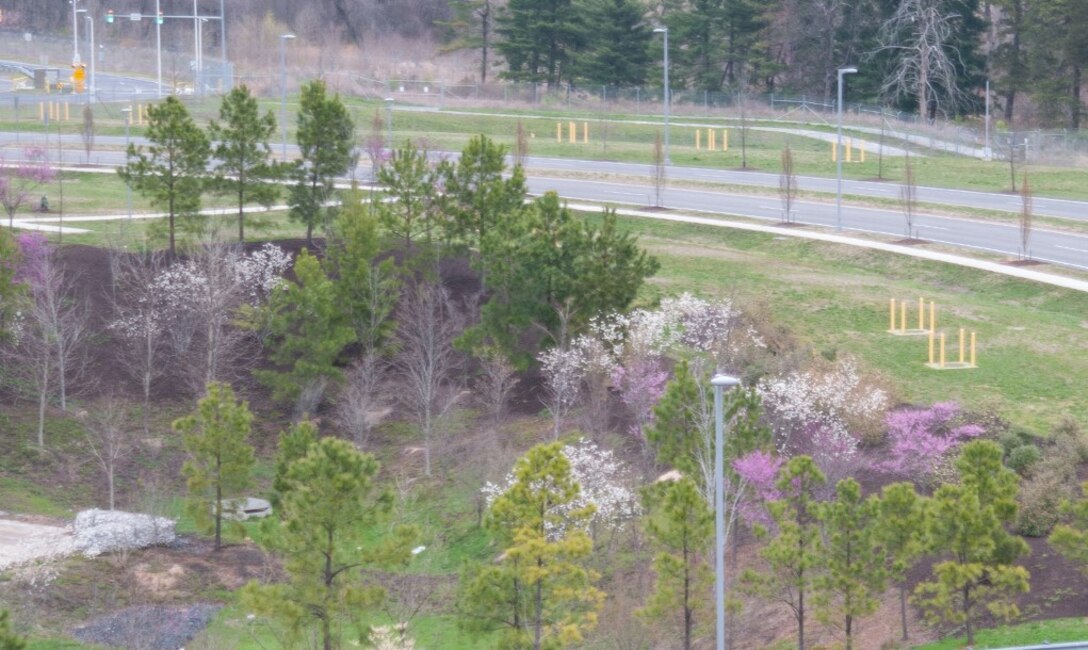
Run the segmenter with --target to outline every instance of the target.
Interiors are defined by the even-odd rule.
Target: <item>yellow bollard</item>
[[[892,298],[891,297],[889,305],[889,331],[895,331],[896,299]]]
[[[701,150],[701,129],[697,129],[695,133],[695,145],[697,150]]]
[[[972,331],[971,335],[970,346],[970,365],[973,367],[977,367],[976,360],[976,332]]]
[[[862,143],[859,147],[860,162],[865,164],[866,160],[866,151],[863,145],[865,143]]]
[[[906,301],[901,301],[900,306],[901,306],[900,329],[902,333],[906,333],[906,327],[907,305]]]
[[[935,333],[932,331],[930,331],[929,336],[929,363],[931,366],[934,362],[935,349]]]
[[[931,334],[935,332],[935,306],[933,301],[930,301],[930,323],[929,327]]]
[[[943,369],[945,366],[945,353],[946,349],[945,342],[945,334],[943,331],[940,335],[940,362],[939,367]]]
[[[562,143],[562,126],[560,122],[556,122],[557,143]]]
[[[959,333],[959,363],[964,365],[965,361],[965,328],[960,328]]]
[[[837,142],[832,142],[831,144],[832,158],[832,162],[837,162],[838,156],[838,146]]]
[[[708,129],[709,143],[708,149],[715,152],[717,148],[716,143],[716,132],[712,129]]]
[[[588,144],[588,122],[583,122],[583,144]]]
[[[568,141],[572,144],[577,142],[577,131],[575,122],[571,121],[568,124]]]
[[[723,129],[722,133],[723,149],[722,147],[723,152],[728,152],[728,130]]]
[[[919,300],[918,329],[920,330],[924,330],[924,321],[925,307],[923,298],[920,297]]]
[[[846,156],[845,162],[849,163],[852,162],[852,138],[846,138],[846,142],[845,146]]]
[[[69,106],[70,106],[69,102],[65,102],[64,105],[64,113],[65,115],[64,120],[66,121],[70,121]]]
[[[45,120],[44,103],[43,102],[39,102],[39,121],[40,121],[44,122]]]

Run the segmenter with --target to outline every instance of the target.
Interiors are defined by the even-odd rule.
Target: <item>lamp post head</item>
[[[737,378],[729,375],[721,374],[716,374],[711,380],[711,385],[717,388],[721,388],[726,389],[735,387],[740,385],[741,381]]]
[[[666,34],[668,33],[668,29],[669,28],[665,27],[654,28],[653,33],[662,33]]]
[[[851,66],[847,67],[839,68],[838,73],[841,75],[850,74],[854,74],[858,72],[857,67]]]
[[[296,35],[292,33],[288,33],[286,34],[281,34],[280,37],[282,39],[295,39]]]

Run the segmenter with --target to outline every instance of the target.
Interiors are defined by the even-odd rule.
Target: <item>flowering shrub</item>
[[[234,266],[239,280],[249,304],[256,306],[264,303],[275,288],[283,282],[283,275],[292,264],[292,256],[278,246],[267,242],[259,249],[247,255],[240,256]]]
[[[47,238],[40,232],[27,232],[18,234],[16,239],[20,254],[19,261],[13,278],[15,282],[31,285],[40,283],[42,273],[46,263],[46,259],[51,253]]]
[[[169,519],[142,514],[92,509],[79,512],[73,522],[74,550],[82,552],[86,557],[94,557],[104,553],[144,548],[149,546],[169,544],[175,540],[175,522]]]
[[[578,496],[569,503],[557,507],[556,513],[562,519],[564,513],[584,510],[590,503],[596,508],[589,522],[589,526],[595,530],[618,527],[641,513],[638,496],[628,485],[631,481],[629,469],[615,457],[610,450],[602,449],[594,442],[581,438],[576,443],[565,446],[562,452],[571,464],[571,477],[581,487]],[[509,490],[515,483],[515,475],[510,471],[500,485],[488,481],[481,490],[489,509],[497,498]],[[549,534],[561,535],[563,530],[548,530]]]
[[[984,429],[976,424],[960,422],[960,407],[954,402],[941,402],[926,408],[911,408],[899,409],[888,413],[885,420],[888,429],[889,451],[890,458],[881,464],[881,468],[890,473],[908,476],[925,477],[931,475],[943,458],[959,445],[984,433]]]
[[[612,384],[617,388],[624,403],[629,406],[636,420],[631,431],[639,441],[645,440],[644,429],[646,425],[652,422],[654,416],[653,409],[664,393],[666,384],[669,378],[669,373],[661,369],[660,361],[654,359],[636,358],[627,365],[615,365],[612,375]]]
[[[738,513],[748,525],[769,525],[772,521],[766,508],[766,502],[778,500],[782,496],[775,486],[778,473],[784,463],[784,459],[766,452],[756,450],[733,461],[733,470],[748,486],[745,496],[738,504]]]

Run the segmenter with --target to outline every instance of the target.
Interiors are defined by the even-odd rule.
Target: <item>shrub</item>
[[[1032,437],[1024,431],[1018,431],[1010,430],[1002,433],[998,436],[997,441],[1002,447],[1004,451],[1005,459],[1009,458],[1013,451],[1019,448],[1033,443]]]
[[[1016,533],[1031,537],[1043,537],[1049,534],[1061,517],[1060,504],[1072,495],[1070,483],[1066,482],[1060,474],[1048,471],[1041,471],[1022,486],[1019,496],[1020,506],[1016,523]]]
[[[1022,476],[1030,472],[1031,468],[1039,461],[1042,455],[1038,447],[1033,444],[1026,444],[1015,448],[1007,454],[1006,466],[1015,471]]]

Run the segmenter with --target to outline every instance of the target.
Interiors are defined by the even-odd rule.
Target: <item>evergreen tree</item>
[[[297,399],[303,391],[330,380],[339,381],[342,373],[335,363],[342,350],[355,340],[355,333],[349,321],[336,286],[325,274],[319,261],[304,249],[294,263],[295,282],[287,282],[272,295],[266,308],[270,314],[270,358],[281,370],[257,370],[253,373],[261,381],[272,388],[274,400],[289,401]]]
[[[268,143],[276,128],[276,122],[271,110],[261,117],[256,99],[245,85],[234,87],[223,99],[219,111],[220,122],[211,121],[208,128],[209,137],[215,145],[214,157],[219,161],[216,170],[216,183],[221,189],[234,195],[237,199],[238,215],[238,237],[240,243],[245,241],[245,206],[255,202],[267,207],[274,201],[278,193],[278,187],[269,181],[279,176],[279,168],[271,161],[271,150]]]
[[[317,440],[318,428],[312,420],[301,420],[282,432],[279,438],[272,487],[272,493],[270,501],[275,514],[279,515],[281,498],[291,487],[287,479],[289,469],[292,463],[305,456],[309,449]]]
[[[413,527],[396,527],[391,534],[380,535],[377,528],[380,519],[390,511],[393,497],[387,492],[377,490],[376,479],[380,465],[371,455],[360,453],[346,440],[324,438],[311,444],[305,455],[292,461],[281,481],[279,518],[266,520],[262,543],[282,557],[287,578],[285,583],[271,584],[248,583],[242,593],[242,601],[256,613],[270,617],[284,626],[287,644],[298,647],[314,627],[324,650],[342,647],[345,622],[357,620],[384,597],[384,589],[372,583],[363,570],[407,564],[417,532]],[[359,640],[366,641],[367,632],[365,626]],[[371,541],[377,533],[379,542]]]
[[[639,86],[643,84],[651,65],[649,45],[652,37],[652,30],[644,18],[644,7],[635,0],[584,0],[580,7],[585,31],[585,49],[578,56],[578,76],[587,83],[602,86]]]
[[[176,255],[176,226],[194,232],[199,230],[199,214],[202,194],[210,153],[210,144],[203,131],[196,125],[185,106],[177,98],[170,96],[158,106],[149,106],[146,138],[149,143],[146,155],[142,147],[130,144],[127,151],[127,164],[117,171],[123,180],[150,200],[152,205],[166,210],[170,255]]]
[[[428,245],[432,243],[436,224],[439,214],[436,203],[438,199],[437,178],[435,171],[429,163],[426,151],[417,150],[408,142],[402,147],[394,151],[390,163],[382,166],[377,173],[377,181],[384,189],[389,201],[381,200],[374,204],[380,222],[387,234],[403,240],[406,255],[411,254],[413,241],[422,236]]]
[[[1072,502],[1067,501],[1062,504],[1062,510],[1069,522],[1056,525],[1049,539],[1050,544],[1068,559],[1081,565],[1082,572],[1088,573],[1088,481],[1082,484],[1082,498]]]
[[[696,624],[702,617],[710,613],[705,596],[712,580],[709,563],[714,555],[707,552],[712,543],[713,529],[713,516],[694,481],[688,476],[677,481],[666,483],[651,496],[646,528],[659,550],[654,558],[655,586],[646,608],[639,613],[654,620],[680,621],[683,631],[683,650],[690,650],[693,643]]]
[[[830,624],[841,624],[845,637],[845,650],[853,650],[856,620],[877,611],[886,581],[886,550],[879,543],[879,531],[881,524],[878,502],[874,499],[862,499],[860,486],[852,477],[839,482],[836,487],[836,500],[819,505],[818,515],[823,531],[823,556],[824,572],[814,580],[814,602],[820,619]]]
[[[297,137],[301,160],[295,174],[296,180],[290,191],[290,217],[307,226],[307,245],[311,245],[314,226],[323,225],[328,229],[328,209],[324,206],[333,196],[335,178],[348,174],[355,164],[355,125],[348,111],[338,95],[328,97],[324,80],[315,80],[302,85],[298,118]]]
[[[805,650],[804,632],[809,603],[805,599],[811,594],[815,580],[824,568],[824,551],[817,514],[819,509],[815,495],[825,482],[825,477],[809,456],[795,456],[783,467],[776,482],[776,487],[782,495],[782,499],[767,504],[778,531],[762,550],[761,555],[769,565],[769,572],[762,575],[747,569],[742,576],[742,583],[755,593],[778,599],[791,609],[797,625],[797,650]]]
[[[685,47],[673,47],[670,53],[671,78],[673,85],[714,92],[730,87],[743,89],[750,74],[750,69],[758,58],[756,48],[764,28],[764,5],[754,0],[671,0],[666,4],[665,21],[669,30],[670,42]]]
[[[28,647],[24,638],[15,634],[11,627],[9,613],[5,610],[0,610],[0,650],[24,650]]]
[[[222,524],[224,516],[237,516],[242,491],[250,484],[250,475],[255,461],[253,448],[247,441],[253,419],[246,402],[237,402],[229,384],[212,383],[207,386],[206,396],[199,401],[195,413],[174,421],[173,429],[183,435],[183,444],[188,456],[181,473],[187,478],[189,496],[187,511],[202,530],[214,531],[216,551],[222,547]]]
[[[390,257],[382,261],[377,260],[381,242],[376,215],[371,203],[364,203],[361,192],[354,189],[344,195],[334,223],[334,237],[328,249],[328,259],[336,279],[335,285],[341,307],[346,310],[358,342],[366,353],[376,353],[388,339],[395,326],[395,321],[390,317],[397,303],[400,286],[394,259]]]
[[[922,552],[924,512],[924,501],[916,493],[912,483],[895,483],[884,487],[879,502],[880,523],[878,527],[877,537],[886,554],[888,575],[900,592],[900,611],[903,641],[908,640],[907,617],[907,587],[906,574]]]
[[[575,10],[573,0],[510,0],[497,16],[497,33],[502,37],[495,47],[506,61],[508,70],[501,75],[510,80],[534,83],[547,83],[549,89],[555,89],[561,81],[571,77],[574,52],[579,48],[582,35],[579,12]]]
[[[593,548],[586,530],[594,507],[576,508],[570,507],[581,489],[571,476],[571,468],[559,442],[532,448],[514,466],[514,484],[491,505],[486,524],[494,539],[506,548],[498,561],[465,573],[459,603],[463,626],[478,631],[502,630],[502,647],[531,648],[535,650],[567,647],[582,642],[584,632],[593,628],[605,594],[592,585],[599,576],[585,565]]]
[[[491,52],[494,42],[494,26],[497,3],[493,0],[450,0],[449,5],[452,19],[436,23],[445,28],[448,41],[443,50],[452,51],[466,49],[478,49],[480,53],[480,83],[486,85]]]
[[[965,626],[968,645],[974,645],[974,632],[982,607],[995,617],[1008,620],[1019,614],[1014,597],[1028,590],[1029,574],[1025,568],[1012,563],[1029,549],[1025,542],[1007,531],[1005,527],[1015,519],[1017,508],[1018,475],[1002,465],[1003,450],[996,442],[977,440],[963,445],[956,464],[960,479],[959,484],[944,484],[937,489],[927,510],[924,527],[926,548],[932,553],[951,553],[951,559],[934,564],[932,580],[919,584],[915,590],[914,602],[924,609],[928,620],[946,622]]]

